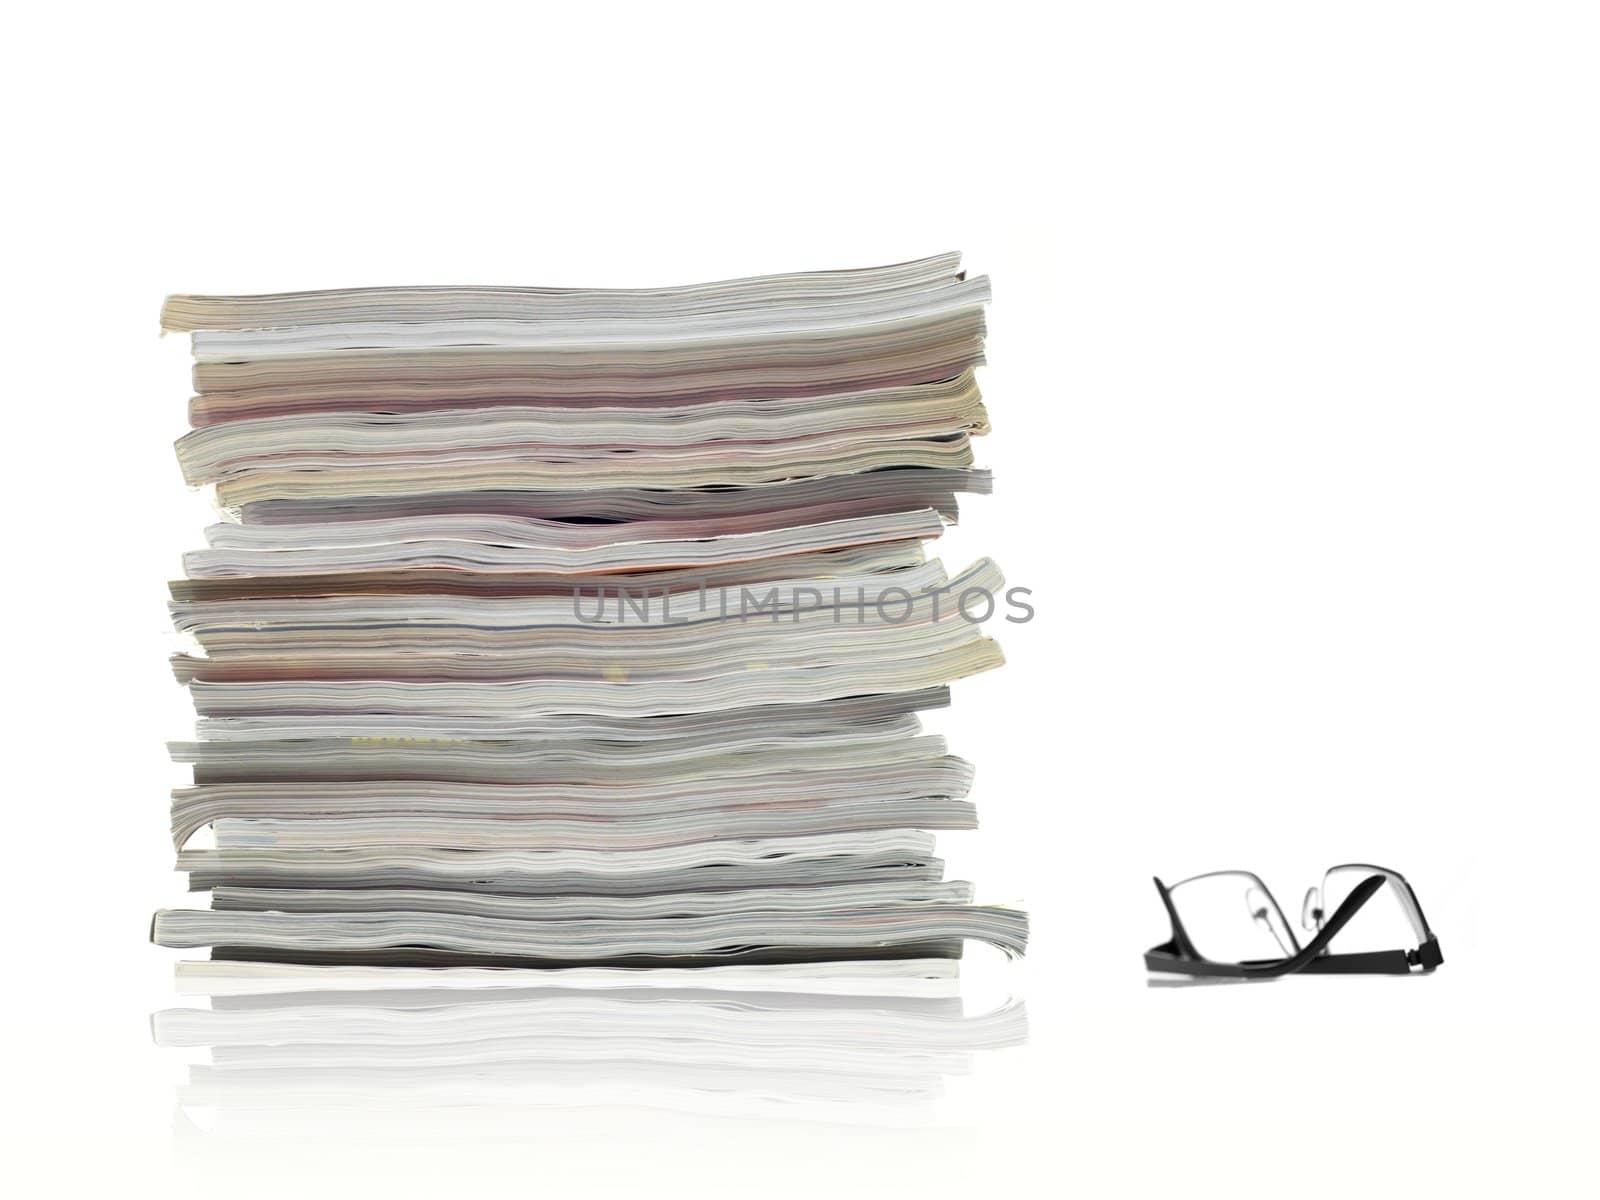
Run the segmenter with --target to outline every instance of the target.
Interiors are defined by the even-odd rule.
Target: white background
[[[1595,1043],[1596,568],[1597,44],[1589,7],[1534,4],[485,5],[35,5],[9,15],[5,442],[8,539],[6,1110],[7,1173],[39,1176],[17,1194],[344,1195],[349,1175],[399,1194],[946,1195],[1592,1193]],[[575,1134],[561,1121],[386,1147],[201,1149],[172,1135],[179,1058],[150,1044],[146,1015],[171,1003],[171,955],[145,943],[150,910],[182,899],[166,839],[167,738],[185,733],[188,707],[168,674],[164,587],[205,512],[182,488],[169,445],[185,426],[186,346],[155,334],[162,295],[387,283],[646,285],[902,260],[951,248],[995,281],[985,390],[996,430],[979,451],[998,476],[941,551],[954,566],[987,552],[1036,597],[1037,621],[999,629],[1006,670],[961,686],[944,727],[978,767],[983,833],[952,846],[952,863],[991,899],[1026,902],[1037,932],[1022,968],[977,970],[973,986],[1027,997],[1032,1044],[980,1060],[932,1129],[901,1134],[806,1125],[688,1126],[651,1117]],[[1291,906],[1325,865],[1354,858],[1399,866],[1417,886],[1449,961],[1432,979],[1301,979],[1254,987],[1147,990],[1139,953],[1166,933],[1150,876],[1250,866]]]

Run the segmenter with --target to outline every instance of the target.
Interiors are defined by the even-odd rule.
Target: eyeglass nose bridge
[[[1320,889],[1314,885],[1307,889],[1303,902],[1301,918],[1303,928],[1308,931],[1315,932],[1321,929],[1326,914],[1322,907]]]

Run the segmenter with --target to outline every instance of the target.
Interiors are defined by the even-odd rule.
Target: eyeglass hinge
[[[1425,970],[1432,970],[1443,963],[1442,954],[1436,937],[1431,937],[1418,948],[1407,952],[1407,961],[1409,965],[1420,966]]]

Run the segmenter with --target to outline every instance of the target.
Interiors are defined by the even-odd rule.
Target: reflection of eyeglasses
[[[1302,926],[1313,935],[1302,948],[1276,900],[1258,875],[1241,871],[1224,871],[1195,876],[1169,887],[1154,879],[1171,923],[1172,939],[1146,952],[1145,963],[1149,971],[1199,976],[1267,978],[1296,973],[1410,974],[1430,972],[1443,962],[1437,938],[1429,928],[1413,889],[1399,872],[1368,864],[1346,864],[1329,868],[1320,887],[1308,888],[1302,907]],[[1328,945],[1349,926],[1341,941],[1351,952],[1329,953]],[[1414,949],[1394,949],[1395,945],[1415,945]]]

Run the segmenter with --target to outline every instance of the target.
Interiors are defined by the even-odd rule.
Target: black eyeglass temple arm
[[[1430,932],[1425,941],[1417,949],[1377,951],[1342,954],[1324,954],[1302,969],[1309,973],[1411,974],[1414,968],[1421,967],[1421,973],[1429,973],[1442,964],[1443,960],[1437,937]]]

